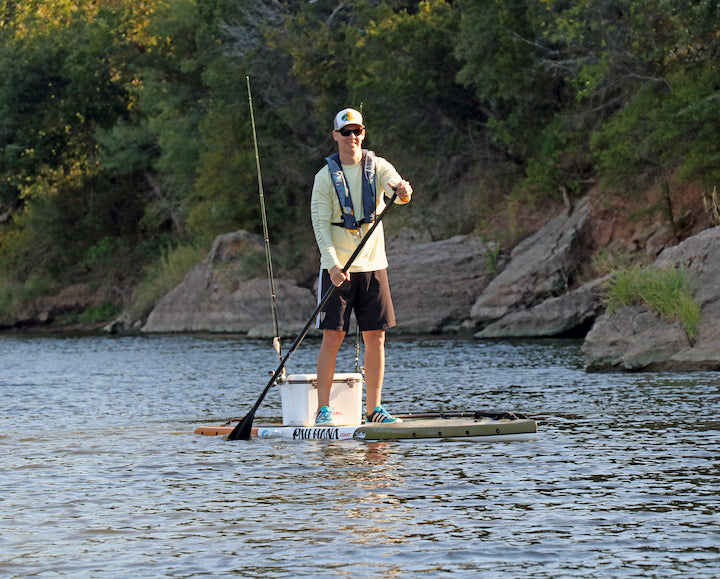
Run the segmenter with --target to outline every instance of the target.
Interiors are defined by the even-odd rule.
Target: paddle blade
[[[228,436],[228,440],[249,440],[251,437],[252,426],[254,418],[254,411],[251,411],[239,422]]]

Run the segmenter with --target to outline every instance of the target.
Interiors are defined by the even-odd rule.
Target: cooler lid
[[[309,383],[317,381],[317,374],[292,374],[287,376],[286,383]],[[333,382],[362,381],[362,374],[358,373],[335,373]]]

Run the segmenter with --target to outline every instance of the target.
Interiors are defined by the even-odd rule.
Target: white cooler
[[[287,381],[279,386],[281,395],[283,424],[287,426],[313,426],[318,408],[317,374],[295,374],[287,376]],[[333,410],[333,419],[337,425],[360,425],[362,420],[362,388],[363,382],[361,373],[349,373],[345,374],[335,374],[330,395],[330,405]]]

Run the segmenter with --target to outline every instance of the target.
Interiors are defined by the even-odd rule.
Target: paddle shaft
[[[286,353],[272,377],[247,415],[239,422],[228,436],[228,440],[246,440],[250,439],[254,415],[270,388],[275,384],[293,353],[297,349],[309,330],[315,319],[336,290],[337,286],[332,285],[324,295]],[[357,246],[345,265],[342,269],[342,273],[346,273],[378,226],[389,209],[394,203],[397,197],[397,192],[395,191],[386,206]]]

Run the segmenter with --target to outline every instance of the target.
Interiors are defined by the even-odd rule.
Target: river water
[[[47,337],[0,335],[0,577],[351,577],[720,577],[720,375],[713,373],[587,374],[577,341],[481,342],[434,338],[388,339],[385,401],[392,412],[496,409],[521,411],[539,420],[539,436],[534,442],[485,443],[454,441],[363,442],[359,441],[236,441],[193,435],[194,427],[246,414],[278,364],[271,345],[227,336]],[[312,373],[318,343],[307,339],[289,362],[290,373]],[[273,389],[257,412],[257,420],[281,417],[279,393]],[[353,371],[355,347],[351,342],[342,350],[338,371]]]

